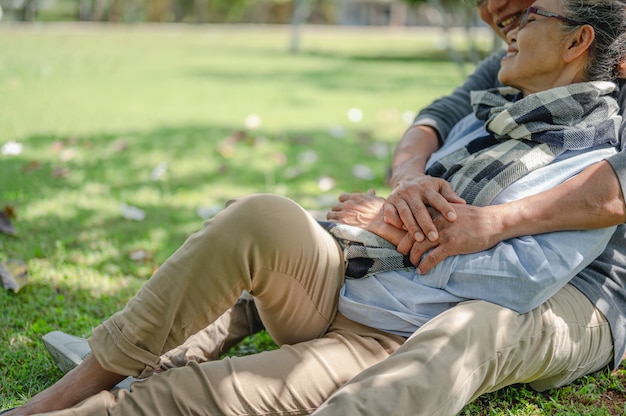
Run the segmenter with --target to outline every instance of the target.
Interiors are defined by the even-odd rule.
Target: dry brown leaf
[[[33,172],[40,169],[42,165],[41,162],[37,161],[30,161],[30,162],[24,165],[20,169],[22,173],[28,173]]]
[[[0,213],[0,232],[10,235],[11,235],[15,236],[17,233],[11,222],[10,216],[5,212],[3,211],[1,212]]]
[[[0,264],[0,276],[4,289],[11,290],[16,293],[28,283],[28,279],[29,277],[27,265],[22,261],[15,259],[11,259],[6,262]]]
[[[13,219],[17,218],[17,215],[15,206],[11,205],[5,205],[3,209],[3,210],[9,218]]]
[[[56,167],[58,168],[54,168],[52,172],[52,176],[55,178],[66,178],[70,176],[71,171],[69,168],[65,167]]]

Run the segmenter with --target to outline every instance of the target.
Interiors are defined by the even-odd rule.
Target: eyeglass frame
[[[524,11],[520,17],[518,25],[518,30],[521,30],[528,24],[529,20],[530,13],[545,17],[555,18],[561,21],[572,25],[577,26],[583,25],[583,23],[578,22],[562,15],[539,8],[532,6],[528,6]]]

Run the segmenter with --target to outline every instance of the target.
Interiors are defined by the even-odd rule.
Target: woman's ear
[[[567,36],[566,41],[567,48],[564,57],[565,61],[569,63],[577,59],[582,56],[590,56],[590,49],[594,39],[595,39],[595,32],[592,26],[588,25],[582,25],[581,27]]]

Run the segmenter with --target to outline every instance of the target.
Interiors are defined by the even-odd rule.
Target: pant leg
[[[189,361],[201,362],[215,360],[228,351],[246,337],[258,333],[264,329],[252,296],[245,292],[239,298],[233,307],[227,311],[211,324],[188,338],[182,345],[167,352],[160,357],[160,370],[165,370],[176,367],[181,367],[187,365]]]
[[[202,230],[192,236],[159,268],[121,312],[117,313],[94,330],[89,342],[94,355],[103,368],[119,374],[137,376],[146,368],[157,369],[160,354],[179,346],[190,336],[217,319],[234,304],[244,289],[254,296],[257,308],[266,328],[277,343],[295,343],[321,336],[326,332],[336,313],[338,295],[343,279],[344,268],[342,254],[337,244],[301,207],[286,198],[270,195],[255,195],[238,200],[206,223]]]
[[[130,391],[119,391],[116,396],[104,391],[74,408],[48,414],[48,416],[90,416],[197,415],[225,416],[258,415],[306,415],[311,413],[338,388],[366,368],[385,359],[404,342],[404,338],[391,335],[353,322],[338,314],[333,324],[323,337],[291,345],[283,345],[280,349],[242,357],[236,357],[202,363],[191,362],[185,367],[175,368],[155,375],[142,382],[134,383]]]
[[[612,340],[609,326],[603,315],[574,286],[568,285],[551,299],[531,312],[521,315],[502,307],[482,301],[465,302],[438,316],[422,327],[397,351],[385,361],[366,370],[333,395],[315,414],[320,416],[337,415],[373,415],[416,416],[455,415],[467,404],[482,394],[513,384],[533,382],[533,386],[543,389],[563,385],[581,376],[603,368],[612,360]]]

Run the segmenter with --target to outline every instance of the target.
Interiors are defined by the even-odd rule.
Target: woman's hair
[[[565,16],[574,21],[592,26],[595,32],[595,38],[591,46],[589,63],[585,69],[588,79],[592,81],[602,80],[613,81],[619,77],[619,63],[626,59],[626,0],[562,0],[566,11]],[[565,22],[565,26],[574,29],[580,27]]]

